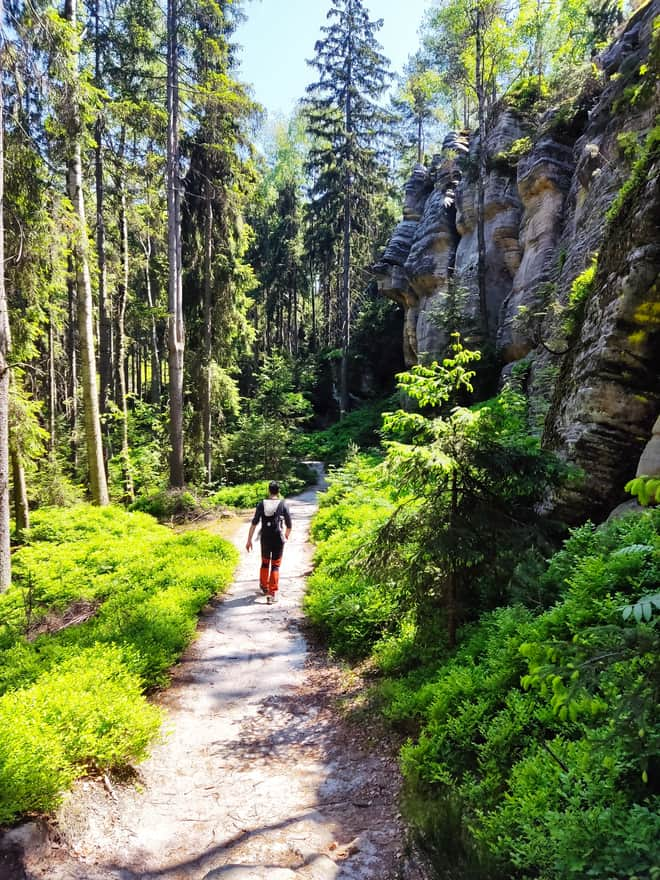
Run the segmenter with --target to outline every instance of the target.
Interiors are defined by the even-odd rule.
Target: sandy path
[[[396,807],[398,777],[391,754],[383,754],[368,732],[346,724],[335,713],[337,670],[309,654],[299,627],[304,582],[311,565],[308,525],[316,508],[314,491],[289,502],[295,526],[284,556],[280,603],[268,607],[256,590],[258,557],[243,550],[248,524],[236,532],[234,541],[241,549],[241,559],[232,588],[204,619],[197,640],[175,672],[173,685],[161,699],[168,712],[167,735],[139,770],[139,784],[103,786],[98,780],[81,783],[59,813],[57,830],[44,839],[33,833],[25,850],[26,880],[121,880],[164,878],[171,880],[325,880],[393,880],[401,874],[402,833]]]

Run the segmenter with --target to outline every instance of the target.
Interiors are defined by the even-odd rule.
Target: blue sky
[[[315,73],[305,61],[313,56],[314,43],[321,37],[320,27],[326,23],[326,14],[331,5],[330,0],[250,0],[243,8],[249,19],[238,28],[235,39],[242,46],[240,76],[241,81],[252,84],[255,98],[273,114],[283,113],[288,115]],[[424,11],[432,4],[432,0],[366,0],[365,5],[372,19],[382,18],[385,22],[378,36],[384,53],[390,59],[393,72],[400,72],[408,56],[418,49],[419,42],[417,33]]]

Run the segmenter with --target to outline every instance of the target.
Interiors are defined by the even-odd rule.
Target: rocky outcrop
[[[416,166],[405,190],[404,218],[396,228],[378,264],[374,267],[381,292],[405,306],[404,337],[404,359],[410,365],[442,350],[446,342],[446,332],[439,317],[445,310],[450,278],[454,268],[456,249],[459,238],[455,221],[455,191],[461,175],[455,155],[467,152],[467,143],[459,134],[452,134],[445,141],[442,155],[434,157],[430,167]]]
[[[532,416],[546,444],[580,467],[586,476],[580,486],[556,500],[556,507],[568,522],[603,514],[620,499],[660,411],[660,299],[657,278],[660,261],[660,182],[657,162],[649,159],[643,179],[614,221],[606,222],[607,212],[632,172],[641,147],[654,125],[660,102],[657,45],[650,56],[654,20],[660,11],[660,0],[653,0],[635,14],[600,60],[602,72],[587,79],[578,100],[552,109],[536,121],[504,108],[491,127],[486,146],[488,170],[485,192],[486,272],[490,338],[508,375],[513,364],[525,359]],[[407,190],[405,215],[377,268],[381,290],[404,304],[406,311],[406,363],[443,355],[450,322],[475,346],[484,344],[477,292],[476,139],[457,155],[446,147],[427,169],[417,166]],[[571,288],[576,280],[596,258],[599,266],[582,309],[572,312]]]
[[[522,256],[509,293],[503,303],[497,330],[497,346],[505,363],[517,360],[528,354],[538,344],[530,332],[530,322],[526,327],[517,319],[524,308],[536,314],[545,308],[553,279],[557,270],[557,249],[562,227],[565,203],[573,175],[572,146],[561,141],[554,133],[550,132],[539,139],[529,155],[521,159],[518,166],[517,187],[523,207],[522,221],[520,225],[519,239]]]
[[[635,465],[647,442],[660,408],[660,293],[658,286],[658,273],[660,265],[660,152],[649,168],[644,183],[615,222],[608,225],[603,240],[593,294],[588,301],[578,337],[562,363],[546,425],[546,443],[584,470],[584,477],[570,493],[559,499],[558,507],[566,519],[576,519],[583,510],[605,515],[620,499],[623,485],[635,472]]]
[[[514,276],[520,266],[521,252],[519,239],[522,205],[516,184],[515,168],[510,166],[504,158],[514,143],[523,137],[524,133],[520,118],[511,110],[503,110],[489,134],[486,145],[489,170],[484,186],[484,204],[487,280],[487,307],[492,338],[495,337],[501,305],[510,292]],[[456,225],[460,236],[456,256],[456,285],[463,295],[462,323],[471,337],[482,335],[479,325],[477,214],[477,187],[472,175],[468,174],[458,191]],[[471,148],[469,168],[476,168],[478,138],[474,138]]]
[[[637,465],[636,476],[644,476],[655,477],[660,475],[660,418],[659,416],[654,425],[651,439],[648,442]]]

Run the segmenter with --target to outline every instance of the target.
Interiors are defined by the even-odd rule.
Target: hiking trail
[[[22,873],[6,875],[14,880],[292,880],[391,880],[418,877],[418,870],[404,855],[404,835],[397,804],[399,777],[391,743],[379,741],[370,730],[341,718],[335,703],[347,685],[339,669],[309,648],[300,629],[305,578],[311,568],[312,548],[308,541],[310,521],[316,509],[316,489],[288,500],[295,527],[284,552],[279,603],[269,606],[258,590],[259,551],[245,552],[248,518],[232,537],[242,554],[232,586],[202,617],[196,639],[174,670],[172,685],[157,700],[166,709],[165,735],[131,781],[82,780],[60,808],[54,828],[32,823],[13,831],[13,844],[24,849]]]

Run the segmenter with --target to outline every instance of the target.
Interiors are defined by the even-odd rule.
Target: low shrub
[[[258,502],[269,496],[269,480],[261,480],[256,482],[224,487],[215,492],[209,499],[209,504],[214,507],[227,507],[239,509],[250,509],[255,507]],[[294,475],[279,484],[282,497],[287,497],[300,493],[307,485],[314,484],[317,475],[310,469],[301,468],[299,472],[301,476]]]
[[[660,579],[660,513],[652,512],[611,522],[598,530],[589,524],[575,530],[547,567],[542,580],[557,598],[555,605],[538,615],[519,607],[502,608],[484,617],[466,632],[454,657],[381,686],[385,716],[405,730],[420,732],[402,751],[409,816],[443,877],[453,877],[456,870],[477,878],[521,877],[551,879],[592,877],[655,879],[652,842],[658,834],[657,759],[660,743],[657,710],[660,673],[656,614],[647,619],[624,621],[625,606],[650,592]],[[448,817],[452,816],[459,845],[446,850]],[[630,836],[636,821],[639,831]]]
[[[365,450],[379,445],[383,411],[392,407],[392,399],[388,399],[369,404],[350,412],[342,419],[324,430],[302,434],[296,439],[295,448],[299,457],[321,460],[329,464],[339,465],[345,461],[352,447],[356,446],[360,449]]]
[[[325,634],[331,649],[344,656],[355,658],[367,656],[374,644],[384,635],[396,629],[399,612],[399,603],[394,585],[384,585],[374,580],[360,563],[364,548],[392,510],[393,504],[387,490],[379,486],[383,476],[373,467],[375,459],[354,454],[345,468],[329,476],[330,488],[321,498],[321,506],[313,525],[312,535],[317,545],[315,569],[309,581],[304,607],[312,623]]]
[[[147,746],[159,730],[161,719],[160,711],[145,700],[138,677],[127,670],[120,648],[99,646],[80,652],[54,669],[42,675],[32,686],[4,694],[0,699],[0,724],[3,730],[0,747],[0,823],[11,821],[16,815],[30,811],[48,811],[57,806],[63,790],[78,776],[84,773],[115,768],[145,756]]]
[[[167,683],[168,671],[193,637],[199,612],[212,595],[225,589],[231,581],[237,553],[228,542],[204,532],[174,533],[144,514],[81,504],[69,510],[47,509],[35,512],[26,545],[13,556],[14,583],[0,598],[0,723],[5,731],[0,746],[0,821],[8,821],[26,811],[50,809],[73,778],[87,771],[119,767],[141,757],[158,727],[158,713],[145,702],[143,691]],[[69,609],[81,605],[87,609],[78,622],[66,618]]]
[[[197,497],[193,492],[186,490],[156,489],[137,497],[135,501],[131,504],[129,510],[147,513],[161,521],[175,520],[183,521],[208,506],[204,500]]]

